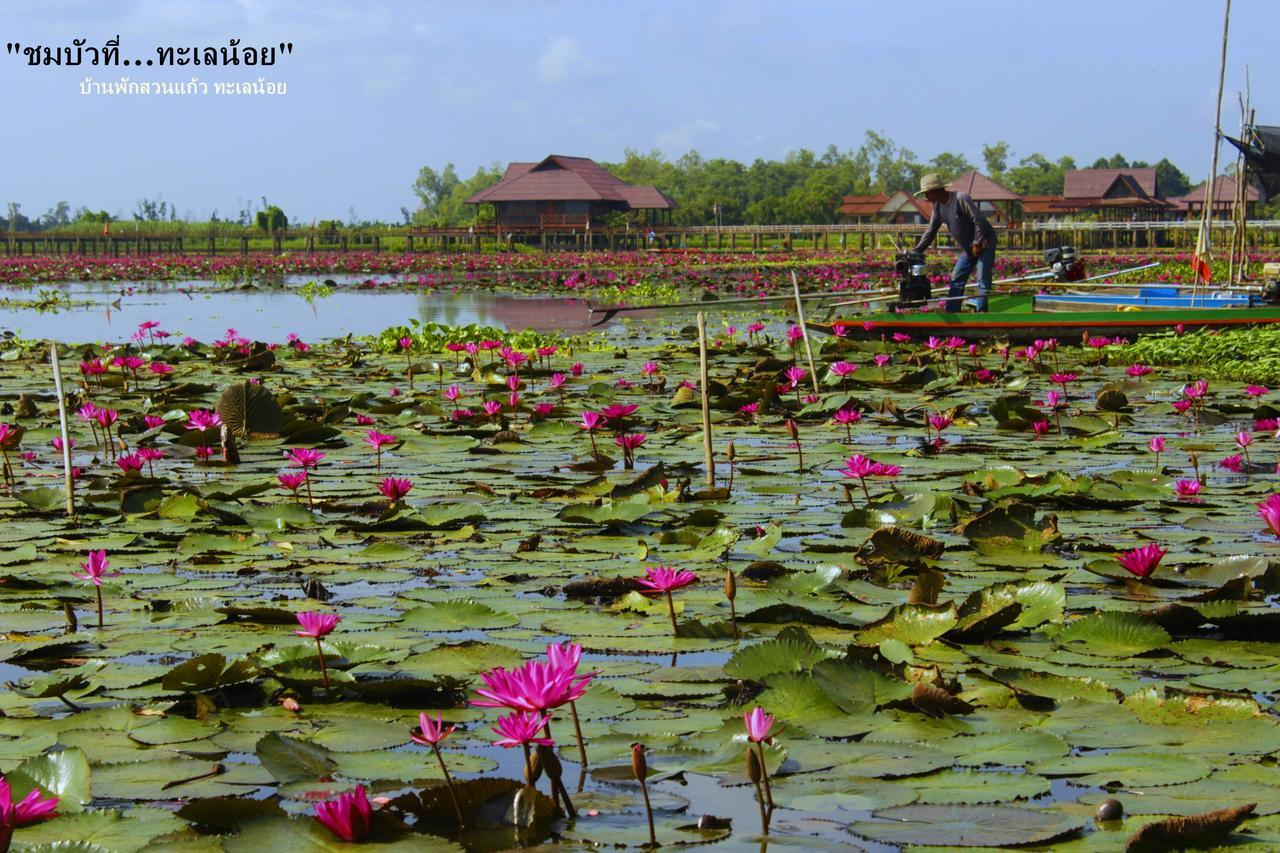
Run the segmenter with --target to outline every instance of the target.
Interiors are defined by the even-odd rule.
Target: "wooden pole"
[[[1201,232],[1206,261],[1211,263],[1212,255],[1211,245],[1212,241],[1211,231],[1213,198],[1214,198],[1221,136],[1221,113],[1228,43],[1231,0],[1225,0],[1224,19],[1222,37],[1218,83],[1215,112],[1215,123],[1209,179],[1206,184],[1203,199],[1201,222]],[[1199,284],[1200,276],[1197,272],[1192,284]],[[1202,246],[1197,242],[1197,257]],[[1193,290],[1193,308],[1197,290]]]
[[[797,274],[792,269],[791,276],[793,284],[798,323],[801,329],[813,388],[816,395],[820,393],[818,377],[813,357],[810,339],[808,334]]]
[[[700,372],[699,388],[701,396],[704,455],[708,487],[715,489],[715,462],[712,442],[711,421],[709,398],[709,379],[705,314],[698,311],[697,322],[699,342]]]
[[[74,483],[72,475],[71,454],[71,447],[69,434],[65,399],[56,342],[51,342],[51,363],[54,376],[58,407],[60,426],[66,496],[67,517],[74,519],[75,515],[74,492]]]

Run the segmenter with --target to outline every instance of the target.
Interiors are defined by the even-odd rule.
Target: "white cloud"
[[[537,77],[545,83],[558,83],[577,77],[596,76],[604,71],[603,66],[586,55],[579,41],[571,36],[560,35],[552,38],[538,58],[536,64]]]
[[[659,148],[670,149],[686,149],[691,147],[697,138],[719,131],[718,123],[712,121],[696,117],[693,121],[679,127],[663,131],[655,137],[655,143]]]

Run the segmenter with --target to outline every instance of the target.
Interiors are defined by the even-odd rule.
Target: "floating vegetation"
[[[495,849],[540,846],[804,843],[828,848],[1014,846],[1067,851],[1219,844],[1263,850],[1280,847],[1280,721],[1276,717],[1280,520],[1274,392],[1163,367],[1151,351],[1136,365],[1125,346],[1074,347],[1049,341],[1021,350],[938,341],[825,339],[815,353],[817,377],[754,316],[709,331],[708,382],[700,382],[697,330],[639,320],[622,347],[492,329],[401,324],[372,339],[251,341],[232,329],[215,341],[179,340],[153,325],[131,342],[73,348],[69,437],[76,517],[66,517],[62,439],[44,346],[11,344],[0,364],[4,451],[13,479],[0,495],[0,656],[10,688],[0,694],[0,767],[13,796],[15,849],[70,842],[84,849]],[[701,401],[707,395],[714,473],[706,469]]]

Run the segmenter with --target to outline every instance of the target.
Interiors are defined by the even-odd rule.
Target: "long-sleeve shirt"
[[[923,251],[931,245],[941,225],[945,223],[951,236],[963,251],[968,252],[977,238],[993,248],[996,244],[996,236],[993,228],[980,211],[977,205],[966,192],[951,192],[946,202],[934,204],[928,227],[914,248],[915,251]]]

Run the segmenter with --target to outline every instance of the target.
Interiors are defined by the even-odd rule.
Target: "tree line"
[[[917,190],[922,174],[938,172],[946,181],[976,168],[1020,195],[1060,195],[1066,171],[1081,167],[1072,156],[1052,160],[1037,152],[1014,161],[1009,143],[1002,141],[982,146],[982,165],[973,164],[962,154],[946,151],[926,160],[882,134],[869,130],[859,148],[842,151],[833,144],[820,153],[804,149],[791,152],[781,160],[757,159],[748,165],[728,158],[703,158],[696,150],[670,161],[658,150],[643,152],[627,148],[622,162],[600,164],[629,184],[652,184],[672,197],[680,207],[671,215],[674,224],[726,224],[833,223],[843,195]],[[452,163],[439,172],[423,166],[412,188],[420,204],[410,218],[417,224],[466,225],[492,215],[492,208],[466,206],[465,198],[499,180],[504,169],[499,163],[480,168],[470,179],[460,179]],[[1117,154],[1086,165],[1090,168],[1135,168],[1155,166],[1160,193],[1166,197],[1184,194],[1193,186],[1187,175],[1167,158],[1151,163]]]

